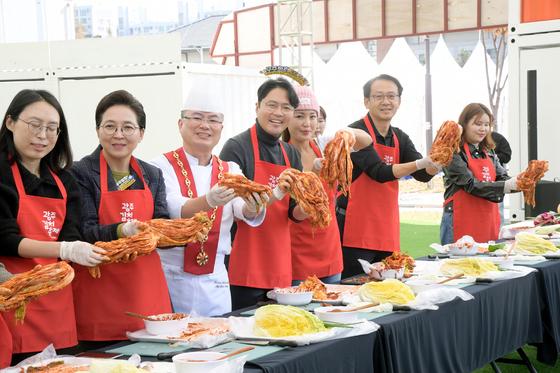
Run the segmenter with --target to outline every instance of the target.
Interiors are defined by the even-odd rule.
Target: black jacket
[[[74,164],[70,171],[76,178],[82,194],[81,225],[81,229],[84,239],[91,243],[98,241],[109,241],[117,239],[117,228],[119,223],[104,225],[99,224],[98,210],[101,196],[99,162],[101,146],[98,146],[93,153],[83,158]],[[156,167],[141,160],[137,159],[140,168],[144,178],[152,194],[154,202],[154,209],[153,218],[169,218],[167,207],[165,186],[162,171]],[[129,189],[143,189],[143,183],[133,170],[130,168],[131,175],[135,177],[135,181]],[[114,191],[118,190],[116,183],[111,175],[110,169],[107,165],[108,171],[108,191]]]
[[[21,235],[17,219],[19,204],[19,197],[9,163],[5,155],[1,155],[0,161],[0,255],[9,256],[19,256],[18,247],[21,240],[26,237]],[[82,240],[79,229],[80,213],[80,194],[75,180],[68,172],[62,171],[57,175],[64,185],[67,194],[66,211],[66,216],[57,241],[71,241]],[[18,162],[18,166],[26,193],[30,195],[52,198],[63,198],[47,166],[41,163],[40,170],[40,178],[34,175]]]

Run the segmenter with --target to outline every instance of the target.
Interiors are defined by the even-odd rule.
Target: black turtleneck
[[[259,143],[260,160],[279,165],[285,165],[284,158],[280,148],[280,143],[283,144],[292,168],[302,170],[302,165],[299,153],[296,148],[280,139],[280,137],[275,137],[266,132],[257,122],[256,127],[257,136]],[[249,129],[227,140],[222,149],[220,156],[221,160],[232,161],[238,164],[246,177],[252,180],[254,179],[254,160],[250,133]]]
[[[301,171],[303,168],[299,153],[294,146],[283,141],[279,137],[275,137],[267,133],[257,122],[256,126],[259,145],[260,160],[279,165],[285,165],[284,158],[279,144],[282,143],[292,167]],[[220,156],[221,160],[232,161],[238,164],[246,177],[252,180],[254,179],[254,158],[250,133],[249,129],[227,140],[222,149]],[[292,212],[296,202],[290,199],[289,217],[293,218]]]

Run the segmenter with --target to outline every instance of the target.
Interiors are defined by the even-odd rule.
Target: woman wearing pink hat
[[[329,188],[326,182],[322,183],[330,199],[330,209],[333,219],[326,229],[312,228],[308,220],[296,224],[290,223],[292,258],[292,273],[293,283],[296,284],[314,274],[326,283],[336,283],[340,281],[343,264],[339,231],[335,218],[335,208],[336,188]],[[295,86],[295,90],[299,99],[299,104],[295,110],[292,118],[288,123],[288,127],[283,134],[284,140],[290,142],[300,153],[304,171],[310,171],[319,172],[321,163],[323,149],[313,139],[316,133],[320,108],[313,91],[308,86]],[[340,131],[350,132],[356,139],[355,149],[360,149],[372,143],[370,136],[364,131],[357,129],[344,128]],[[325,144],[330,140],[327,136],[322,136],[320,143]]]

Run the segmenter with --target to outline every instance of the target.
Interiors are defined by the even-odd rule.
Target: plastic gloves
[[[253,192],[251,197],[247,198],[243,198],[245,205],[243,209],[243,213],[246,218],[252,218],[258,215],[261,210],[266,206],[269,200],[269,196],[265,193],[261,193]]]
[[[132,236],[139,233],[140,231],[139,227],[139,223],[137,220],[134,220],[123,223],[121,227],[121,231],[123,236],[126,237]]]
[[[429,155],[425,157],[417,160],[415,162],[418,170],[427,168],[428,167],[432,167],[437,168],[438,172],[442,170],[442,166],[438,164],[433,162]]]
[[[206,200],[208,204],[211,208],[216,208],[214,207],[222,206],[231,201],[235,196],[234,189],[228,188],[215,184],[206,195]]]
[[[103,261],[106,251],[98,247],[82,241],[75,241],[71,242],[63,241],[60,244],[60,252],[59,257],[63,260],[67,260],[85,266],[93,267],[99,264]]]
[[[518,190],[517,183],[517,174],[516,176],[509,179],[504,182],[504,193],[510,193]]]

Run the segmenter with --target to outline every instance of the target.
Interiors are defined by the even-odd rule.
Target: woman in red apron
[[[12,356],[12,339],[10,331],[2,317],[0,317],[0,369],[8,367],[10,364]],[[0,285],[12,276],[5,268],[4,265],[0,261]]]
[[[327,183],[323,181],[323,186],[330,200],[330,211],[332,219],[330,225],[325,229],[313,228],[308,221],[297,223],[290,222],[291,245],[292,251],[292,282],[295,286],[311,275],[316,275],[322,281],[326,283],[339,283],[342,269],[342,252],[339,231],[335,216],[336,188],[329,187]],[[319,106],[313,91],[307,86],[294,86],[300,102],[283,135],[284,140],[295,146],[300,153],[304,171],[312,171],[319,172],[322,158],[322,151],[313,139],[317,133]],[[344,130],[351,133],[357,141],[355,145],[356,151],[372,143],[370,136],[362,130],[348,128]],[[325,144],[334,136],[320,136],[320,143]]]
[[[499,161],[494,151],[494,144],[491,134],[493,119],[491,111],[484,105],[477,103],[471,103],[464,108],[457,122],[463,127],[461,150],[460,154],[455,154],[450,165],[444,168],[445,194],[444,210],[440,228],[441,244],[453,243],[466,234],[472,236],[476,242],[486,242],[498,238],[500,223],[498,204],[503,201],[504,194],[515,191],[517,178],[509,178],[506,171]]]
[[[80,240],[79,223],[79,195],[75,181],[65,169],[71,165],[72,160],[65,117],[58,101],[49,92],[38,90],[23,90],[16,95],[9,107],[0,130],[0,218],[2,222],[0,229],[0,262],[4,263],[8,271],[15,274],[29,271],[37,265],[57,262],[58,257],[84,265],[95,265],[101,262],[104,251]],[[71,347],[77,343],[71,286],[38,298],[28,303],[24,323],[15,323],[14,311],[2,312],[3,324],[10,333],[0,332],[0,347],[11,344],[6,339],[10,334],[15,363],[22,354],[40,351],[53,342],[56,349]]]
[[[77,162],[72,169],[81,187],[83,207],[82,212],[82,231],[85,239],[91,242],[112,240],[138,233],[137,222],[155,218],[168,218],[165,199],[165,188],[161,171],[154,167],[133,157],[132,153],[143,137],[146,119],[142,104],[127,91],[115,91],[102,98],[96,110],[96,125],[100,146],[90,155]],[[125,315],[126,310],[147,315],[172,312],[167,287],[158,253],[154,251],[150,255],[138,257],[135,261],[128,263],[115,263],[101,267],[101,278],[93,279],[85,268],[77,268],[73,286],[78,334],[78,339],[88,341],[126,340],[126,331],[143,329],[143,321]]]

